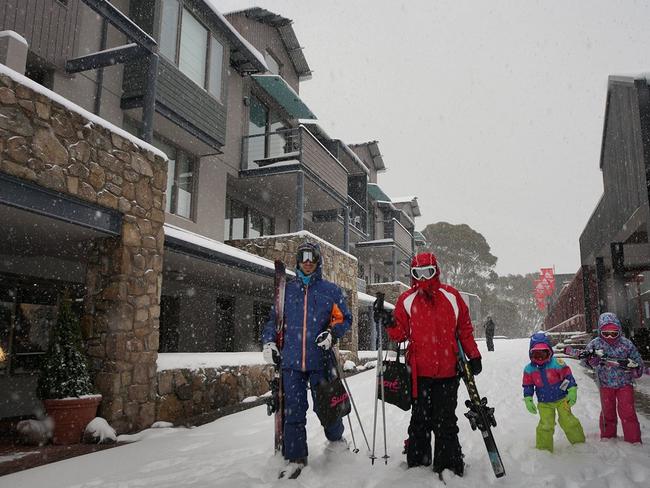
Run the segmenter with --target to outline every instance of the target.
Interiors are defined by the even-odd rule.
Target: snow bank
[[[209,368],[217,368],[229,366],[233,367],[251,365],[261,365],[265,364],[263,357],[261,352],[239,352],[235,353],[221,352],[213,353],[162,353],[158,354],[157,365],[157,371],[161,371],[175,369],[186,369],[195,370]]]
[[[601,443],[598,432],[599,400],[597,387],[577,361],[568,360],[579,386],[578,402],[573,410],[582,423],[587,437],[585,444],[571,446],[558,426],[555,433],[555,453],[535,450],[535,433],[538,417],[527,412],[522,401],[521,379],[524,366],[528,360],[528,338],[499,341],[495,352],[486,352],[485,343],[479,343],[485,369],[477,379],[479,391],[496,410],[497,425],[494,434],[506,468],[506,476],[498,481],[493,475],[480,433],[472,430],[464,417],[466,393],[461,385],[457,412],[461,443],[468,468],[464,478],[456,478],[447,472],[447,486],[451,488],[484,486],[540,488],[645,488],[650,485],[650,421],[645,415],[639,415],[645,445],[629,445],[620,439]],[[0,487],[33,488],[55,484],[61,488],[100,486],[108,488],[144,486],[159,488],[176,488],[180,486],[255,488],[278,486],[277,472],[282,464],[281,458],[273,455],[273,419],[266,416],[266,406],[261,405],[193,429],[150,429],[138,435],[139,442],[0,477]],[[405,469],[402,447],[411,414],[386,404],[388,464],[371,465],[355,415],[352,419],[359,453],[328,453],[322,428],[311,408],[307,414],[307,434],[310,455],[309,464],[299,479],[282,483],[287,486],[318,488],[344,487],[367,488],[387,488],[444,487],[428,468]],[[375,380],[375,370],[347,378],[370,445],[372,444]],[[376,454],[383,456],[382,427],[380,422],[377,429]],[[349,425],[345,421],[346,437],[350,442]]]

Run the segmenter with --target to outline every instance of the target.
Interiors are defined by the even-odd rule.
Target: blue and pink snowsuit
[[[601,407],[600,422],[600,430],[601,438],[615,438],[617,434],[617,409],[621,422],[625,441],[632,443],[641,442],[640,425],[635,411],[634,398],[633,379],[643,373],[641,369],[631,370],[620,367],[615,361],[597,360],[592,365],[596,371],[600,392]],[[598,326],[599,335],[586,346],[587,351],[601,351],[603,356],[618,360],[630,359],[638,364],[643,366],[643,361],[635,345],[628,339],[622,336],[622,329],[620,321],[615,314],[607,312],[600,315]],[[615,325],[619,332],[619,337],[613,340],[606,340],[601,335],[603,327]]]
[[[556,412],[559,424],[568,439],[572,444],[585,442],[585,436],[580,421],[575,417],[567,400],[567,390],[577,387],[577,385],[570,368],[564,361],[553,356],[552,345],[546,335],[540,332],[532,335],[529,346],[529,356],[536,345],[543,344],[550,351],[550,358],[540,365],[532,361],[524,367],[522,383],[524,398],[536,395],[538,401],[537,408],[540,418],[536,431],[536,449],[553,451]]]
[[[340,339],[351,326],[352,318],[341,290],[336,284],[322,279],[321,261],[316,269],[311,275],[305,276],[297,268],[297,277],[286,284],[284,311],[285,323],[281,353],[282,374],[284,393],[284,458],[290,460],[299,460],[306,459],[308,455],[306,432],[306,413],[308,408],[307,393],[307,382],[310,386],[313,403],[316,404],[315,394],[317,385],[326,378],[330,351],[324,351],[316,345],[315,340],[320,333],[329,329],[334,338]],[[276,342],[275,311],[273,306],[269,320],[265,325],[262,332],[262,343]],[[331,441],[341,440],[344,429],[342,418],[324,431],[327,439]]]

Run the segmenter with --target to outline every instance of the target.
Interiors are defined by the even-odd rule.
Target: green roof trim
[[[315,119],[317,118],[288,83],[280,76],[275,75],[250,75],[254,80],[263,90],[283,107],[290,116],[299,119]]]
[[[376,201],[380,201],[391,202],[390,197],[386,195],[379,185],[372,183],[368,183],[367,190],[368,188],[368,194],[372,199]]]

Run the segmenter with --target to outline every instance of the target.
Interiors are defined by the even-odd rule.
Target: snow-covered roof
[[[12,30],[3,30],[5,31],[0,31],[0,38],[5,37],[10,37],[25,45],[26,46],[28,46],[28,43],[26,39],[22,36],[16,32]]]
[[[320,246],[324,245],[330,248],[335,250],[339,253],[344,255],[356,261],[357,261],[357,258],[351,254],[344,251],[339,248],[306,230],[305,230],[292,233],[280,234],[270,236],[266,236],[270,238],[292,236],[300,236],[307,237],[311,241],[317,241]],[[258,237],[257,239],[264,239],[264,237]]]
[[[192,232],[170,224],[165,223],[164,230],[165,235],[215,251],[232,257],[239,260],[254,264],[274,271],[274,263],[270,260],[245,251],[226,244]],[[291,274],[294,272],[287,271]]]
[[[252,7],[236,11],[225,13],[229,16],[242,14],[254,20],[268,25],[276,29],[286,49],[292,64],[301,82],[311,79],[312,72],[303,53],[303,48],[299,42],[292,26],[293,22],[292,20],[260,7]]]
[[[217,8],[215,0],[203,0],[205,4],[209,7],[229,31],[242,44],[244,48],[250,52],[265,69],[265,71],[269,71],[269,69],[263,55],[246,39],[234,27]]]
[[[417,198],[416,196],[403,196],[401,197],[391,197],[391,200],[395,203],[410,203],[414,200],[418,199]]]
[[[361,241],[357,243],[356,244],[357,247],[386,244],[393,244],[394,240],[391,238],[386,238],[384,239],[380,239],[364,241]]]
[[[16,82],[25,86],[36,92],[45,96],[69,110],[78,114],[92,123],[99,125],[130,141],[137,146],[151,152],[167,161],[168,157],[165,153],[152,145],[138,138],[125,130],[118,127],[106,120],[88,111],[64,97],[52,91],[2,64],[0,64],[0,74],[4,74]]]

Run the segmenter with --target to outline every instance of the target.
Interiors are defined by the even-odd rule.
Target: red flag
[[[540,279],[548,283],[549,289],[551,294],[555,289],[555,281],[554,272],[553,268],[540,268]]]

